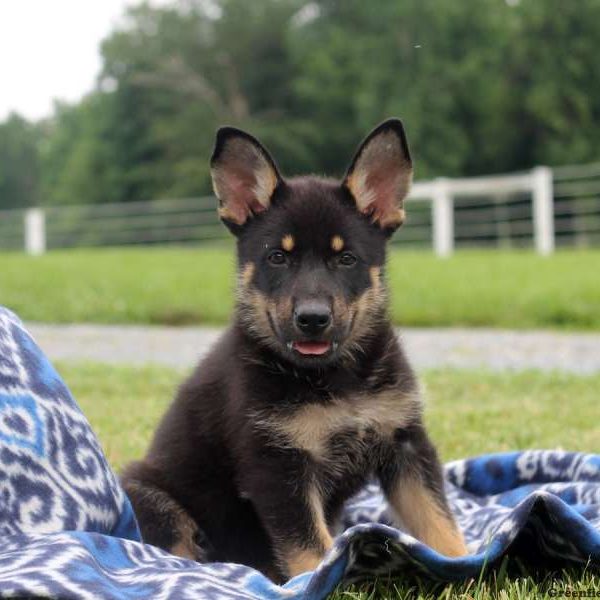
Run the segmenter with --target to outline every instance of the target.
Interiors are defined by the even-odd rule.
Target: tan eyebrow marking
[[[291,234],[287,234],[282,238],[281,243],[282,247],[285,251],[290,252],[293,250],[295,243],[293,236]]]
[[[341,236],[337,235],[336,235],[332,237],[331,242],[331,248],[336,252],[338,252],[342,250],[344,246],[344,241]]]

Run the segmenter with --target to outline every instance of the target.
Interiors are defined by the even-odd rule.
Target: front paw
[[[189,527],[179,531],[179,540],[170,548],[170,552],[176,556],[201,563],[211,562],[211,556],[214,550],[207,537],[203,531],[194,526],[193,529]]]
[[[214,555],[214,548],[203,530],[198,529],[195,533],[192,539],[194,558],[195,561],[201,563],[212,562],[212,558]]]

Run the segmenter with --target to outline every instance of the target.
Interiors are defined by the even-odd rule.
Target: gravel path
[[[471,329],[419,329],[405,328],[400,334],[412,362],[417,369],[444,367],[468,368],[483,367],[494,370],[519,370],[523,369],[562,370],[581,374],[600,372],[600,334],[580,334],[533,331],[522,332],[501,330]],[[193,366],[220,334],[220,329],[199,327],[176,328],[168,327],[79,325],[53,325],[28,323],[28,327],[39,344],[52,360],[87,361],[132,365],[155,364],[185,368]]]

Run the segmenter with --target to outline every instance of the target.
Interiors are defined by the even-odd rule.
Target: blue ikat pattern
[[[33,596],[72,599],[181,599],[238,600],[323,599],[340,583],[392,572],[410,571],[447,581],[477,576],[483,567],[492,568],[508,553],[519,557],[523,563],[562,566],[576,564],[600,567],[600,455],[536,450],[491,455],[449,463],[446,468],[449,501],[469,545],[470,555],[460,559],[447,559],[393,526],[390,513],[377,485],[369,485],[347,504],[342,529],[334,547],[316,571],[302,575],[279,587],[252,569],[232,564],[199,564],[175,557],[141,542],[132,510],[88,423],[63,382],[14,314],[0,307],[0,569],[0,597]]]

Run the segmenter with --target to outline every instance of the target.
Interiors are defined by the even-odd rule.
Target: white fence
[[[591,246],[600,244],[600,163],[591,165],[556,168],[538,167],[526,173],[459,179],[442,178],[414,184],[407,206],[408,222],[394,239],[397,245],[421,247],[431,246],[439,256],[449,256],[456,247],[482,246],[509,247],[533,246],[541,255],[551,254],[557,245]],[[41,255],[48,249],[93,246],[114,246],[138,244],[177,244],[211,242],[228,237],[217,218],[214,197],[126,203],[38,208],[21,211],[0,211],[0,249],[24,249],[31,255]]]
[[[455,198],[472,198],[476,200],[486,196],[506,196],[516,193],[528,193],[531,198],[534,244],[538,253],[545,255],[554,252],[553,201],[553,178],[551,169],[547,167],[538,167],[528,173],[523,174],[459,179],[440,178],[431,182],[415,183],[409,200],[431,201],[432,213],[433,247],[438,256],[448,256],[453,252],[455,244]],[[479,200],[480,207],[485,205]]]

